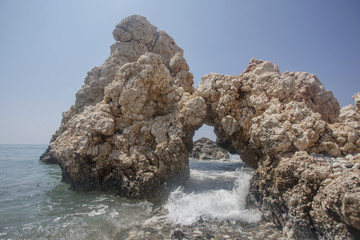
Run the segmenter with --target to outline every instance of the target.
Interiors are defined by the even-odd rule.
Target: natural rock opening
[[[193,139],[193,141],[195,141],[201,138],[201,137],[205,137],[212,140],[212,141],[216,142],[217,138],[214,131],[214,127],[206,124],[202,124],[202,126],[198,129],[195,132]]]
[[[246,164],[256,169],[247,202],[262,209],[267,218],[286,228],[290,235],[297,238],[334,235],[344,238],[355,236],[353,232],[359,232],[359,211],[349,212],[335,206],[345,206],[351,209],[359,209],[359,188],[360,140],[360,111],[353,106],[347,106],[340,110],[338,102],[313,74],[301,72],[281,72],[274,63],[252,58],[242,75],[232,76],[211,73],[203,76],[201,83],[194,89],[192,75],[180,49],[169,35],[153,26],[143,17],[135,15],[127,18],[117,25],[113,33],[116,43],[111,46],[111,54],[104,64],[91,70],[86,77],[84,87],[76,94],[76,102],[63,116],[61,125],[52,138],[48,149],[40,159],[47,161],[55,161],[62,167],[63,177],[75,190],[90,190],[98,187],[118,193],[123,196],[134,198],[160,198],[172,185],[182,185],[189,177],[189,154],[192,148],[194,132],[204,124],[213,126],[219,145],[232,153],[238,153]],[[347,162],[352,165],[335,174],[331,162],[317,161],[310,153],[344,159],[346,155],[353,156]],[[336,189],[338,179],[347,180],[349,188]],[[323,195],[329,198],[328,206],[321,206],[319,198]],[[342,191],[338,194],[347,197],[331,201],[331,193]],[[354,98],[359,109],[358,93]],[[355,177],[348,180],[348,174]],[[332,232],[333,226],[338,233]]]
[[[227,160],[229,159],[229,155],[228,151],[219,146],[217,142],[217,138],[213,127],[206,124],[203,124],[200,128],[196,130],[193,139],[193,143],[192,150],[190,154],[190,157],[195,159],[204,160],[208,159],[221,160]]]

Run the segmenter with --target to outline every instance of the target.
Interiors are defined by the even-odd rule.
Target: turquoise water
[[[124,239],[130,226],[138,225],[153,217],[154,208],[159,207],[145,201],[134,201],[125,199],[110,193],[98,192],[80,193],[69,190],[67,184],[61,182],[61,171],[59,166],[46,164],[39,162],[39,157],[46,149],[47,145],[0,145],[0,239]],[[173,191],[168,200],[163,206],[168,212],[167,216],[169,223],[190,225],[201,219],[217,219],[221,221],[228,220],[254,222],[259,221],[261,214],[255,210],[249,210],[245,208],[245,197],[247,193],[251,171],[246,169],[240,159],[233,158],[230,162],[190,160],[190,179],[184,186]]]

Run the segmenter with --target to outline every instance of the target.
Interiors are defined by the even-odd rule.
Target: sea
[[[245,165],[237,155],[231,155],[230,161],[219,161],[215,160],[205,161],[190,159],[190,178],[184,186],[174,189],[166,201],[158,204],[142,200],[129,200],[112,193],[96,191],[88,192],[76,192],[69,190],[69,186],[61,181],[61,170],[58,165],[41,163],[38,158],[45,150],[48,145],[0,145],[0,239],[162,239],[169,239],[178,237],[178,239],[206,239],[206,237],[217,239],[216,235],[221,226],[229,226],[221,228],[224,233],[218,238],[232,239],[231,235],[241,237],[248,225],[251,232],[259,233],[259,229],[269,229],[269,223],[263,222],[261,211],[251,208],[247,208],[245,200],[253,170]],[[206,228],[211,225],[213,231],[206,232]],[[252,236],[248,231],[246,236]],[[260,236],[266,237],[266,232]],[[277,230],[272,229],[272,233]]]

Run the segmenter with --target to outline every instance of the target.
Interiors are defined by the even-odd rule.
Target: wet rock
[[[57,160],[51,155],[50,154],[50,147],[47,147],[46,151],[40,156],[40,161],[45,163],[56,164],[57,162]]]
[[[172,231],[171,235],[171,239],[183,239],[185,238],[185,234],[179,229],[174,229],[176,230]]]
[[[149,223],[145,223],[130,227],[127,231],[127,235],[132,239],[136,239],[136,232],[141,231],[145,231],[150,227],[158,226],[156,231],[150,231],[150,234],[145,236],[145,239],[157,240],[158,239],[212,239],[216,240],[225,239],[251,239],[255,240],[266,239],[286,239],[279,230],[272,224],[262,221],[255,224],[251,224],[249,225],[243,222],[235,222],[231,223],[224,221],[209,220],[202,223],[196,223],[190,226],[184,226],[172,224],[163,219],[159,221]]]
[[[171,239],[182,239],[186,236],[185,235],[180,229],[178,229],[174,230],[171,234]]]
[[[194,142],[192,151],[190,155],[190,157],[197,159],[204,160],[228,160],[229,158],[227,151],[217,146],[217,144],[210,139],[203,137]]]

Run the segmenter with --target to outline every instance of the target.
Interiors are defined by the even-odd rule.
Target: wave
[[[197,191],[189,192],[185,191],[184,187],[180,187],[171,193],[165,207],[168,210],[167,219],[171,222],[182,225],[191,225],[202,219],[205,220],[217,220],[221,221],[228,220],[233,221],[256,222],[261,220],[261,211],[254,209],[247,209],[245,199],[249,189],[249,182],[252,175],[242,170],[238,170],[228,173],[224,172],[223,174],[236,176],[232,189],[219,189],[204,191]],[[199,175],[203,178],[205,173],[200,174],[199,171],[192,173],[192,177],[199,178]],[[217,172],[209,174],[209,178],[213,177],[212,174],[220,174]]]

